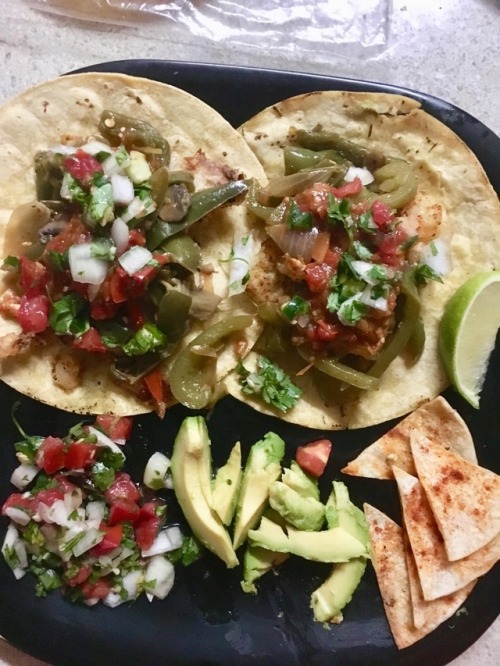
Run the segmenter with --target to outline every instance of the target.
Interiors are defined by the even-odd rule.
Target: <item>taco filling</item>
[[[171,168],[170,143],[149,123],[105,109],[92,137],[68,137],[64,142],[37,153],[34,158],[37,201],[14,209],[6,231],[7,246],[18,250],[5,258],[3,268],[12,273],[12,286],[3,296],[0,305],[2,314],[16,319],[22,330],[19,334],[9,333],[1,339],[2,357],[14,356],[36,341],[56,336],[68,349],[54,358],[52,372],[54,383],[69,392],[81,384],[81,370],[86,353],[106,358],[114,380],[134,392],[140,400],[154,403],[161,414],[172,398],[160,365],[171,356],[193,321],[203,322],[212,318],[221,300],[212,287],[213,265],[204,260],[201,245],[189,234],[193,224],[246,191],[247,185],[235,171],[207,159],[202,152],[184,160],[182,169]],[[201,168],[208,170],[213,187],[196,189],[193,174]]]

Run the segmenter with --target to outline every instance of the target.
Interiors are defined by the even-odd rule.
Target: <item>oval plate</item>
[[[499,614],[500,572],[498,566],[480,581],[465,604],[466,612],[451,618],[428,636],[403,652],[397,650],[388,627],[375,577],[370,565],[345,614],[343,623],[326,628],[313,621],[309,603],[310,594],[329,573],[329,566],[291,558],[278,572],[261,578],[258,596],[246,595],[240,590],[241,569],[230,570],[209,554],[185,570],[178,566],[175,586],[165,601],[148,603],[145,599],[111,610],[102,606],[91,608],[68,603],[56,592],[43,599],[35,596],[33,579],[30,575],[18,582],[0,557],[0,634],[21,649],[54,665],[145,664],[326,664],[422,664],[445,665],[475,642]],[[297,94],[328,89],[400,93],[419,99],[425,110],[452,128],[478,156],[495,188],[500,192],[499,139],[477,119],[442,100],[398,87],[346,79],[286,72],[177,62],[132,60],[100,64],[79,71],[110,71],[142,76],[180,87],[204,100],[237,126],[268,105]],[[208,420],[215,466],[224,462],[234,442],[240,439],[245,455],[251,445],[272,429],[287,441],[286,464],[293,457],[296,446],[326,435],[334,444],[333,454],[322,480],[322,496],[326,498],[332,478],[343,478],[339,470],[365,447],[395,424],[397,420],[362,430],[326,433],[289,424],[255,412],[232,398],[223,399]],[[29,434],[62,435],[81,418],[29,400],[2,384],[0,390],[2,445],[0,449],[0,503],[13,491],[9,480],[16,463],[12,444],[19,439],[11,418],[12,405],[20,400],[17,418]],[[500,411],[498,405],[500,350],[496,345],[478,412],[449,390],[444,395],[466,420],[473,434],[480,464],[500,472]],[[170,410],[162,423],[154,414],[136,418],[132,439],[126,448],[128,471],[139,481],[147,459],[155,449],[171,452],[173,439],[188,410],[179,406]],[[358,506],[369,501],[400,522],[399,505],[395,483],[349,477],[347,481],[352,499]],[[6,521],[0,523],[0,541],[5,537]],[[174,510],[170,514],[171,519],[181,518]]]

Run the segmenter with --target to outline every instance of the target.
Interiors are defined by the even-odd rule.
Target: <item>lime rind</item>
[[[484,382],[490,356],[495,346],[496,336],[500,326],[500,271],[490,271],[475,275],[465,282],[448,301],[441,322],[439,334],[439,343],[441,358],[446,371],[455,389],[475,408],[479,408],[480,395]]]

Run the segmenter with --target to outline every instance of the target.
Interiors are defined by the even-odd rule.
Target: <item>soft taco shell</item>
[[[415,476],[416,472],[410,445],[410,437],[413,432],[423,435],[430,439],[434,445],[453,450],[470,462],[477,463],[477,458],[471,434],[466,424],[460,415],[449,404],[441,395],[424,405],[423,405],[406,417],[380,438],[361,452],[357,457],[341,470],[344,474],[381,479],[394,479],[392,466],[396,465],[408,473]]]
[[[172,86],[145,79],[117,74],[91,73],[66,76],[31,88],[0,108],[0,141],[3,153],[0,175],[0,240],[3,244],[10,215],[17,206],[35,199],[33,159],[36,152],[60,143],[62,135],[72,135],[83,138],[96,134],[99,117],[103,109],[111,109],[149,122],[169,141],[172,151],[172,168],[186,168],[182,161],[201,150],[209,161],[202,160],[195,173],[195,183],[198,190],[216,184],[219,174],[210,168],[211,161],[226,165],[243,177],[265,178],[261,166],[240,135],[213,109],[195,97]],[[2,380],[19,391],[41,401],[63,409],[81,413],[95,413],[134,414],[151,411],[150,407],[111,381],[106,365],[99,359],[86,362],[80,385],[72,391],[61,390],[53,381],[52,368],[55,356],[65,349],[59,341],[53,340],[44,345],[35,345],[28,352],[0,362]],[[207,217],[196,226],[205,263],[212,263],[216,269],[214,276],[215,292],[222,296],[227,294],[227,277],[218,260],[228,258],[235,228],[244,230],[250,226],[244,206],[232,206]],[[217,360],[217,378],[222,377],[234,367],[237,358],[230,347]],[[12,321],[2,317],[0,321],[0,336],[21,329]],[[248,345],[254,342],[259,330],[257,323],[247,333]],[[8,286],[3,274],[0,278],[0,293]],[[3,247],[2,257],[9,254],[9,247]]]
[[[419,361],[410,367],[403,357],[398,357],[384,374],[379,390],[365,392],[360,399],[342,407],[324,402],[309,372],[293,379],[303,390],[303,399],[282,418],[293,423],[322,429],[361,428],[404,415],[439,394],[449,384],[438,356],[438,328],[443,309],[448,299],[465,280],[475,273],[499,268],[500,248],[500,207],[498,199],[475,155],[450,129],[421,109],[419,102],[403,96],[380,93],[364,93],[329,91],[309,93],[285,100],[266,109],[245,123],[239,130],[261,162],[270,180],[283,175],[283,152],[290,126],[310,130],[320,125],[362,145],[373,147],[389,157],[405,159],[413,165],[418,181],[418,190],[414,201],[407,209],[407,217],[427,240],[438,235],[448,248],[451,268],[443,283],[431,282],[421,292],[423,306],[422,314],[426,335],[425,349]],[[263,253],[246,289],[256,301],[275,300],[275,289],[279,287],[269,254]],[[239,399],[248,400],[240,391],[237,377],[231,376],[228,383],[230,392]],[[259,400],[251,400],[252,406],[267,413],[278,415]],[[282,365],[293,374],[297,371],[285,361]]]

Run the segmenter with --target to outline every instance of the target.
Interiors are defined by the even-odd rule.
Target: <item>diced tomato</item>
[[[111,298],[114,303],[121,303],[126,301],[128,297],[127,288],[129,281],[129,276],[121,266],[117,266],[113,272],[110,279],[110,292]]]
[[[95,425],[99,428],[114,441],[128,440],[131,434],[133,425],[133,417],[119,417],[109,414],[97,415]]]
[[[70,445],[66,452],[65,459],[65,467],[68,469],[81,469],[86,467],[93,463],[96,453],[98,447],[96,445],[85,442],[75,442]]]
[[[85,582],[90,576],[92,572],[92,569],[90,565],[82,565],[76,574],[70,578],[66,578],[66,583],[71,587],[75,587]]]
[[[85,184],[90,184],[92,177],[95,173],[102,173],[103,168],[100,162],[92,155],[80,149],[78,149],[75,154],[64,159],[63,164],[64,168],[76,179]]]
[[[156,518],[158,509],[161,505],[160,501],[155,500],[148,502],[144,503],[140,508],[140,516],[141,520],[146,520],[150,518]]]
[[[165,383],[163,377],[162,371],[159,365],[144,377],[144,382],[150,394],[158,405],[166,402],[166,396]]]
[[[308,326],[306,330],[306,335],[310,340],[315,341],[328,342],[335,339],[338,335],[339,330],[337,326],[321,319],[316,322]]]
[[[78,487],[68,479],[68,477],[63,474],[57,474],[54,478],[57,483],[60,490],[64,493],[70,493]]]
[[[91,352],[105,353],[110,350],[105,346],[99,333],[95,328],[91,327],[81,336],[74,339],[72,344],[76,348]]]
[[[24,333],[40,333],[46,330],[48,326],[49,300],[46,295],[39,295],[31,297],[23,294],[17,314],[18,321]]]
[[[307,265],[304,270],[305,280],[309,288],[312,293],[321,293],[327,286],[333,274],[333,269],[329,264],[322,262],[315,262]]]
[[[105,535],[102,541],[92,548],[90,552],[97,557],[104,555],[112,551],[120,545],[123,533],[123,529],[122,525],[118,525],[108,526],[104,524],[101,524],[99,530],[105,532]]]
[[[374,222],[380,228],[384,228],[387,224],[389,222],[393,220],[394,216],[389,206],[383,202],[379,200],[375,200],[372,205],[371,209]]]
[[[152,280],[157,276],[158,270],[156,266],[147,265],[135,273],[131,276],[134,286],[134,291],[141,288],[140,293],[143,293]]]
[[[374,258],[378,257],[381,262],[390,266],[399,267],[404,260],[404,252],[400,246],[408,239],[408,235],[406,231],[400,227],[397,227],[392,233],[384,234]]]
[[[298,446],[296,453],[296,460],[300,467],[307,473],[316,478],[318,478],[323,474],[331,452],[332,444],[328,439],[321,439],[302,446]]]
[[[113,483],[105,493],[106,500],[111,504],[121,499],[128,500],[132,502],[137,502],[141,497],[140,492],[127,473],[123,472],[119,472],[116,477]]]
[[[72,245],[82,243],[88,240],[91,236],[91,232],[81,221],[78,216],[73,216],[58,235],[51,239],[46,245],[46,251],[53,251],[63,253]]]
[[[36,504],[34,498],[30,497],[24,497],[19,493],[12,493],[6,500],[3,505],[1,512],[5,517],[7,509],[12,508],[17,508],[25,510],[33,514],[36,510]]]
[[[138,330],[146,323],[146,319],[143,308],[139,300],[136,299],[127,301],[125,305],[126,315],[129,323],[133,329]]]
[[[47,283],[49,275],[46,267],[39,262],[33,261],[26,257],[22,256],[20,258],[20,278],[21,284],[24,294],[30,297],[40,295],[42,294]]]
[[[359,193],[362,189],[362,183],[359,177],[356,177],[353,181],[345,184],[337,188],[332,188],[333,193],[336,197],[341,198],[345,198]]]
[[[131,229],[129,232],[129,246],[139,245],[140,246],[146,246],[146,239],[144,233],[137,229]]]
[[[322,262],[330,266],[334,271],[337,267],[339,262],[342,255],[341,251],[337,249],[331,250],[333,249],[328,249]]]
[[[136,542],[141,550],[148,550],[152,546],[155,539],[158,534],[160,528],[161,520],[157,515],[148,519],[139,521],[135,526],[134,530]]]
[[[93,583],[84,582],[81,588],[82,593],[85,598],[90,599],[102,599],[106,597],[109,593],[111,589],[111,585],[106,581],[102,579],[100,579]]]
[[[36,506],[38,507],[38,504],[42,503],[49,507],[53,505],[55,501],[64,499],[64,493],[61,489],[57,488],[49,488],[47,489],[43,489],[38,492],[35,497]]]
[[[136,523],[140,518],[140,510],[137,504],[128,500],[119,499],[111,505],[108,522],[110,526],[125,522]]]
[[[133,417],[119,417],[109,414],[103,414],[96,417],[95,425],[99,428],[111,439],[115,441],[128,440],[131,434],[133,425]]]
[[[165,254],[157,252],[153,252],[153,259],[156,261],[162,266],[169,262],[169,258],[167,254]]]
[[[50,436],[45,438],[38,448],[35,458],[36,464],[48,474],[52,474],[57,471],[65,467],[66,457],[65,445],[62,439]]]

